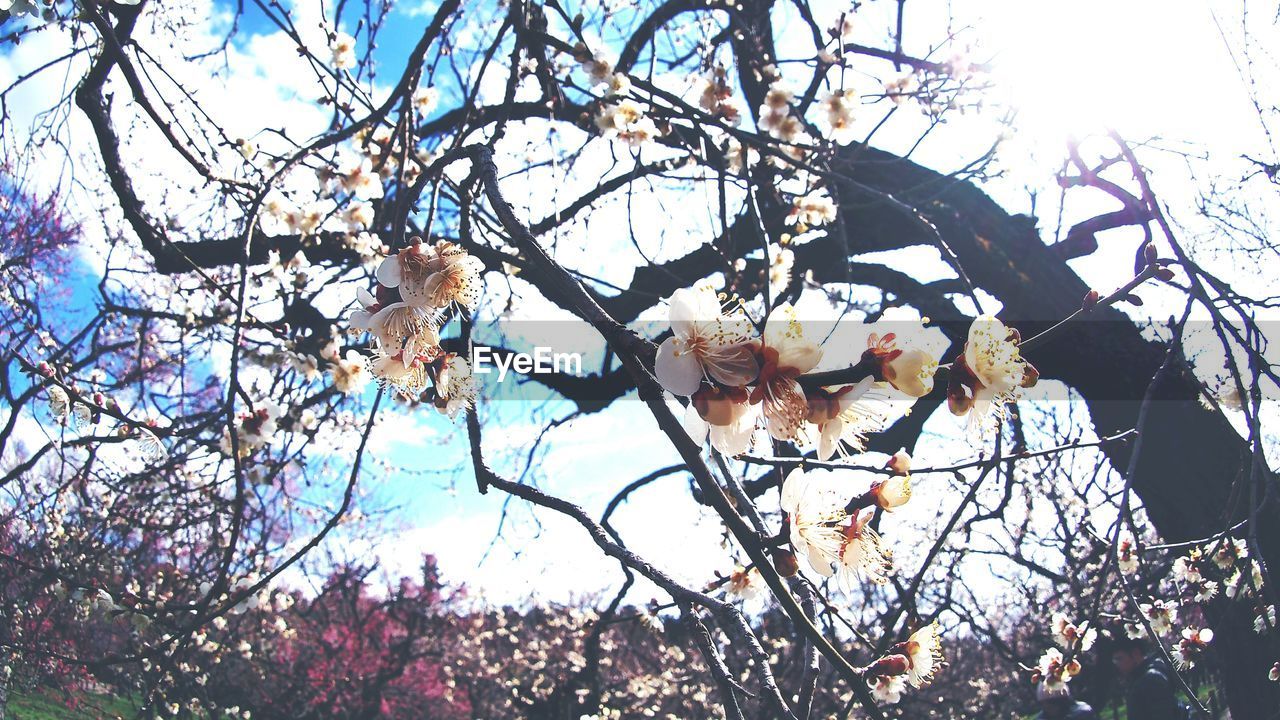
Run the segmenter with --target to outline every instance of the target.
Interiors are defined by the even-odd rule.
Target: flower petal
[[[724,455],[732,457],[748,452],[752,448],[758,419],[758,406],[749,406],[747,411],[739,418],[729,425],[725,426],[712,426],[710,430],[711,445]]]
[[[797,467],[785,479],[781,493],[781,509],[789,515],[794,515],[798,509],[800,502],[808,487],[809,483],[804,471]]]
[[[697,321],[709,319],[700,315],[701,304],[698,290],[680,289],[674,292],[669,301],[669,320],[674,335],[679,338],[685,338],[694,332],[694,326]]]
[[[370,329],[370,321],[373,315],[365,310],[356,310],[351,313],[348,319],[349,326],[353,329],[366,331]]]
[[[683,421],[683,425],[686,432],[694,443],[700,447],[704,445],[706,441],[709,427],[708,423],[702,418],[692,403],[690,403],[685,410]]]
[[[420,308],[433,307],[432,301],[445,277],[444,273],[433,273],[422,283],[402,282],[399,288],[402,299],[411,306]]]
[[[750,342],[716,348],[707,353],[703,359],[708,374],[717,381],[731,387],[742,387],[755,380],[759,374],[759,365],[754,352],[754,347]]]
[[[679,340],[673,336],[664,341],[659,347],[655,362],[655,374],[657,379],[665,389],[677,395],[688,396],[697,391],[703,381],[703,372],[701,364],[695,354],[681,351]]]
[[[837,417],[822,425],[818,445],[818,458],[823,461],[829,460],[836,452],[844,427],[844,421]]]
[[[376,277],[379,283],[385,287],[392,288],[399,286],[401,279],[401,269],[399,255],[393,255],[384,259],[376,271]]]

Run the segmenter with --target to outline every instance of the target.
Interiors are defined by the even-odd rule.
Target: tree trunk
[[[1009,215],[970,183],[954,180],[887,153],[863,149],[845,171],[856,180],[917,207],[934,223],[975,283],[1003,303],[1002,318],[1028,336],[1078,309],[1089,288],[1040,238],[1030,217]],[[1182,542],[1206,537],[1248,517],[1247,504],[1238,500],[1253,458],[1247,443],[1220,413],[1201,407],[1198,383],[1181,360],[1156,385],[1132,482],[1158,532],[1168,541]],[[1165,357],[1167,347],[1144,338],[1137,326],[1118,310],[1105,307],[1069,327],[1034,354],[1034,362],[1044,377],[1061,380],[1084,396],[1099,437],[1135,427],[1144,394]],[[1213,606],[1217,650],[1233,720],[1280,718],[1280,684],[1268,681],[1267,672],[1280,655],[1252,630],[1253,616],[1249,603],[1219,599]],[[900,212],[855,190],[842,189],[839,200],[845,225],[858,231],[848,244],[854,252],[934,242]],[[1280,567],[1280,506],[1271,492],[1257,514],[1258,542],[1267,568]],[[1113,467],[1124,473],[1130,465],[1133,443],[1112,443],[1105,449]],[[1269,470],[1263,468],[1267,483],[1274,483]]]

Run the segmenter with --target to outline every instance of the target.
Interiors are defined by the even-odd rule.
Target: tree
[[[70,145],[74,184],[103,209],[100,230],[62,221],[56,196],[18,195],[47,225],[7,219],[5,282],[24,288],[5,305],[7,425],[1,438],[17,548],[3,556],[16,584],[46,597],[101,592],[106,609],[138,627],[103,658],[65,657],[99,673],[141,662],[148,709],[219,706],[263,666],[244,660],[214,694],[177,680],[213,625],[282,594],[281,579],[328,543],[377,539],[383,528],[358,511],[371,471],[396,465],[368,451],[379,415],[463,417],[477,493],[497,491],[577,522],[626,579],[593,622],[570,623],[559,640],[582,648],[570,671],[542,676],[518,706],[529,717],[573,718],[617,708],[608,665],[635,644],[645,663],[679,665],[679,652],[609,635],[639,577],[665,596],[635,618],[679,617],[677,644],[699,649],[698,675],[728,718],[907,713],[1017,712],[952,678],[937,703],[921,691],[941,669],[943,637],[962,652],[952,669],[1000,666],[999,678],[1108,687],[1082,664],[1100,630],[1154,635],[1202,717],[1217,711],[1192,685],[1223,686],[1233,718],[1276,717],[1276,593],[1269,577],[1280,543],[1263,399],[1275,380],[1257,314],[1269,305],[1208,268],[1213,242],[1188,242],[1160,197],[1142,145],[1113,131],[1066,144],[1054,182],[1069,196],[1105,195],[1120,207],[1089,212],[1049,243],[1040,218],[1008,212],[984,191],[1007,157],[997,137],[952,171],[916,163],[913,149],[961,111],[984,112],[987,64],[938,36],[926,56],[904,50],[905,2],[898,2],[888,43],[868,44],[859,26],[871,9],[801,2],[669,0],[630,7],[446,0],[416,16],[388,2],[229,6],[230,25],[210,8],[85,0],[9,6],[0,20],[10,46],[44,42],[57,50],[0,94],[4,100],[64,65],[73,82],[6,145],[10,188],[49,180],[27,149]],[[305,698],[314,717],[419,716],[445,661],[422,649],[432,582],[373,598],[357,562],[297,606],[310,643],[284,643],[280,660],[296,682],[258,707]],[[633,393],[648,414],[635,436],[672,464],[626,484],[598,518],[576,498],[533,481],[544,436],[573,419],[594,422]],[[628,497],[675,473],[722,526],[733,569],[692,585],[635,552],[609,520]],[[494,454],[502,417],[485,403],[503,392],[474,372],[481,347],[557,401],[536,411],[545,428],[517,462]],[[291,101],[284,117],[237,119],[216,102],[249,50],[270,58],[316,101]],[[537,330],[506,318],[572,317],[600,368],[586,374],[516,362]],[[77,236],[102,261],[92,318],[68,319],[37,286],[71,256]],[[948,442],[971,444],[975,459],[913,467],[898,447],[929,456],[925,427],[944,403],[968,425]],[[1070,266],[1123,231],[1138,236],[1133,269],[1094,290]],[[1060,382],[1068,406],[1029,424],[1028,388]],[[981,562],[1011,589],[998,613],[962,570]],[[1119,309],[1151,293],[1171,321],[1145,329]],[[943,263],[944,280],[897,268],[877,251]],[[916,133],[909,153],[877,147],[890,132]],[[761,591],[770,599],[764,617],[744,612],[740,598]],[[913,544],[902,514],[933,515]],[[1252,217],[1227,210],[1225,246]],[[33,448],[21,420],[35,416],[48,432]],[[57,550],[74,514],[76,554]],[[13,640],[15,653],[51,651]],[[923,480],[937,494],[911,499]]]

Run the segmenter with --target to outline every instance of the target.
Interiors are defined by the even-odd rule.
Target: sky
[[[1270,146],[1241,76],[1248,60],[1228,48],[1241,20],[1217,15],[1213,3],[1188,0],[939,2],[919,0],[909,4],[904,50],[918,56],[947,57],[929,44],[953,32],[977,57],[993,57],[990,108],[954,118],[911,152],[916,161],[942,170],[958,168],[1001,132],[996,119],[1015,112],[1014,129],[998,162],[1006,175],[983,186],[1010,211],[1030,212],[1033,189],[1042,230],[1050,233],[1058,210],[1054,179],[1064,141],[1112,127],[1134,141],[1160,136],[1156,149],[1144,155],[1170,208],[1193,208],[1206,177],[1238,175],[1243,153],[1265,153]],[[391,573],[412,571],[423,551],[437,555],[446,578],[466,583],[475,596],[493,604],[587,596],[621,581],[616,563],[593,551],[579,552],[588,537],[576,524],[549,513],[536,513],[495,493],[476,493],[462,425],[433,416],[388,419],[376,429],[372,447],[396,472],[375,480],[372,500],[393,508],[393,530],[377,548],[349,547],[356,554],[376,553]],[[311,98],[314,80],[300,64],[290,41],[252,12],[229,47],[221,74],[177,73],[184,85],[197,91],[230,132],[271,142],[268,132],[285,118],[298,138],[322,129],[328,117]],[[618,488],[678,459],[640,403],[627,400],[547,432],[547,450],[537,457],[537,480],[544,489],[569,496],[597,516]],[[728,570],[717,524],[688,497],[688,479],[677,473],[637,493],[618,513],[616,524],[632,547],[681,579],[697,584]],[[549,205],[564,205],[599,178],[612,159],[597,145],[570,177],[536,174],[504,180],[503,189],[529,219],[541,218]],[[528,403],[507,400],[486,405],[485,451],[498,469],[512,472],[543,429]],[[614,283],[625,284],[637,259],[604,262],[592,239],[608,232],[625,208],[615,205],[596,211],[568,235],[552,239],[563,262]],[[636,226],[641,245],[658,258],[683,251],[669,240],[672,222],[696,243],[709,232],[713,213],[679,212],[658,193],[632,199],[635,218],[668,217],[663,227]],[[1071,264],[1099,289],[1119,286],[1139,238],[1131,231],[1106,233],[1101,252]],[[376,56],[385,60],[379,82],[389,82],[436,4],[406,4],[383,35]],[[89,278],[101,272],[107,229],[120,224],[119,217],[71,197],[90,234],[81,258]],[[921,461],[941,463],[973,456],[950,416],[930,420]],[[8,102],[18,133],[36,118],[31,114],[74,73],[55,72],[23,86]],[[39,34],[17,47],[0,50],[0,85],[42,63],[59,43]],[[866,1],[859,12],[859,42],[888,48],[895,2]],[[65,180],[65,167],[92,146],[82,119],[70,118],[71,158],[51,153],[34,178],[52,188]],[[162,153],[138,155],[140,184],[149,198],[166,198],[176,162]],[[183,6],[205,35],[192,47],[210,46],[226,26],[229,2],[202,0]],[[911,149],[928,119],[901,111],[875,143],[893,152]],[[952,271],[934,255],[916,252],[877,258],[917,276],[949,277]],[[535,126],[506,140],[511,156],[545,142],[544,129]],[[293,0],[303,34],[318,32],[319,8],[313,0]],[[1075,202],[1063,209],[1066,225],[1111,207],[1102,200]],[[854,81],[872,93],[892,70],[886,63]],[[781,24],[779,58],[798,57],[806,48],[788,46],[788,38],[803,37]],[[1178,215],[1192,233],[1209,231],[1192,212]],[[526,308],[525,320],[555,318],[544,305]],[[171,199],[199,216],[202,199]],[[568,406],[539,408],[538,418],[565,415]],[[845,6],[831,2],[820,14],[835,18]],[[883,107],[858,119],[870,129]],[[1192,161],[1161,148],[1194,150]],[[924,528],[933,516],[923,509],[914,522]],[[653,589],[641,585],[632,596],[642,602]],[[491,307],[499,306],[505,290],[494,287]],[[571,147],[579,138],[567,130],[559,140]],[[486,83],[485,95],[500,96],[501,86]],[[1157,302],[1146,311],[1157,317],[1168,308]],[[663,80],[686,91],[679,77]],[[945,7],[958,18],[947,24]]]

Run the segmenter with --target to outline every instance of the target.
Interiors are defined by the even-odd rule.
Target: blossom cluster
[[[879,428],[885,416],[870,399],[888,393],[910,401],[931,393],[938,360],[921,347],[900,345],[898,333],[870,333],[860,363],[867,375],[858,382],[818,388],[802,385],[799,379],[816,368],[823,357],[823,344],[807,331],[791,304],[781,304],[770,313],[759,336],[740,302],[727,302],[708,285],[677,291],[670,299],[670,336],[659,345],[654,371],[660,384],[673,394],[690,398],[684,423],[699,443],[709,437],[713,447],[726,455],[737,456],[751,449],[758,427],[763,425],[773,439],[816,445],[819,459],[826,460],[847,447],[862,448],[864,435]],[[969,415],[971,427],[986,428],[1003,415],[1003,408],[1039,376],[1020,355],[1017,333],[993,317],[983,316],[974,321],[964,351],[952,365],[948,394],[953,414]]]
[[[1044,652],[1038,662],[1032,675],[1032,681],[1041,685],[1045,693],[1052,695],[1065,693],[1067,683],[1081,671],[1081,664],[1077,658],[1079,654],[1087,651],[1093,646],[1098,634],[1095,628],[1091,627],[1088,621],[1083,621],[1078,624],[1072,622],[1065,613],[1057,612],[1051,617],[1051,635],[1057,646],[1050,648]]]
[[[652,118],[646,115],[645,107],[633,98],[625,97],[631,92],[631,80],[626,74],[614,71],[613,64],[601,54],[590,52],[585,45],[579,44],[574,51],[574,56],[592,88],[605,87],[605,100],[600,106],[595,116],[595,124],[604,137],[616,139],[634,148],[643,147],[663,134]]]
[[[49,381],[46,391],[50,414],[57,423],[65,424],[71,421],[85,432],[104,430],[111,420],[118,419],[112,432],[118,437],[132,439],[142,458],[148,462],[157,463],[165,459],[168,453],[156,432],[158,421],[155,417],[148,417],[143,423],[126,419],[117,401],[109,395],[92,387],[105,377],[100,371],[93,371],[85,388],[68,372],[71,368],[60,368],[46,361],[41,361],[36,368],[37,373]]]
[[[362,307],[351,314],[349,324],[352,331],[367,333],[372,337],[373,362],[369,370],[380,383],[410,397],[418,396],[431,386],[435,389],[434,405],[451,416],[474,402],[476,387],[468,362],[455,354],[446,352],[440,347],[440,328],[453,311],[473,311],[479,302],[483,264],[459,245],[442,240],[431,246],[415,237],[408,246],[383,260],[376,271],[377,285],[375,294],[361,289],[358,298]]]
[[[878,701],[888,704],[895,704],[899,702],[908,685],[916,689],[927,685],[944,663],[939,624],[935,622],[920,628],[910,635],[907,641],[893,645],[889,654],[881,658],[864,670],[873,695]]]
[[[1172,581],[1176,591],[1174,599],[1151,598],[1138,604],[1139,617],[1124,622],[1125,632],[1136,639],[1152,634],[1173,638],[1169,646],[1171,656],[1180,669],[1193,669],[1213,639],[1213,630],[1197,625],[1203,614],[1198,607],[1221,595],[1232,601],[1251,603],[1254,614],[1254,630],[1262,635],[1276,630],[1276,608],[1265,601],[1263,591],[1264,578],[1260,564],[1251,559],[1246,542],[1238,538],[1224,537],[1207,544],[1192,547],[1172,563]],[[1118,568],[1126,575],[1136,575],[1142,567],[1136,541],[1130,534],[1124,533],[1117,539]]]

